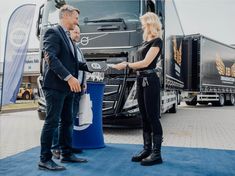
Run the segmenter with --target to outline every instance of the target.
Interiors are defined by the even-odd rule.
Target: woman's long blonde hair
[[[150,36],[152,37],[150,38],[158,38],[156,37],[162,38],[162,26],[161,22],[159,18],[155,13],[151,12],[149,12],[145,13],[142,17],[141,15],[140,19],[142,26],[147,26],[144,28],[143,39],[145,41],[147,41],[149,35]]]

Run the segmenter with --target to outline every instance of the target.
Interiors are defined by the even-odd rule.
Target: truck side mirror
[[[153,0],[148,0],[147,3],[147,11],[150,12],[155,12],[155,3],[157,3]]]
[[[59,8],[66,4],[65,0],[55,0],[56,5],[54,6],[59,9],[61,9]]]
[[[41,7],[40,5],[38,17],[36,25],[36,35],[38,39],[40,38],[40,34],[42,22],[42,18],[44,9],[44,3]]]

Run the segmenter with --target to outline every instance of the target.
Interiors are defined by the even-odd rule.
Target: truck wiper
[[[114,22],[122,22],[123,23],[123,27],[126,31],[127,27],[127,26],[124,19],[122,18],[118,18],[106,19],[92,20],[88,20],[88,18],[84,18],[84,23],[99,23]]]

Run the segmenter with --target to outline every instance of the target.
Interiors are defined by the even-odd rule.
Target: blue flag
[[[7,28],[6,37],[5,49],[3,69],[3,75],[2,86],[3,88],[1,92],[2,93],[1,98],[1,105],[12,103],[16,101],[18,91],[20,86],[20,82],[22,77],[26,55],[28,47],[28,43],[31,29],[35,11],[36,4],[26,4],[17,8],[12,14],[9,19]]]

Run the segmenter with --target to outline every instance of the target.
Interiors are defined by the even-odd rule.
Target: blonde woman
[[[142,151],[138,154],[132,157],[132,162],[141,162],[141,165],[147,166],[162,163],[161,152],[162,135],[163,135],[162,127],[159,119],[160,115],[160,82],[158,77],[155,71],[157,61],[161,53],[163,43],[162,40],[162,26],[158,16],[152,12],[148,12],[140,17],[141,22],[143,31],[143,38],[144,42],[137,52],[138,57],[138,61],[132,63],[128,62],[124,62],[114,65],[113,68],[119,70],[127,68],[136,70],[137,76],[137,96],[140,112],[142,117],[143,127],[143,136],[144,146]]]

